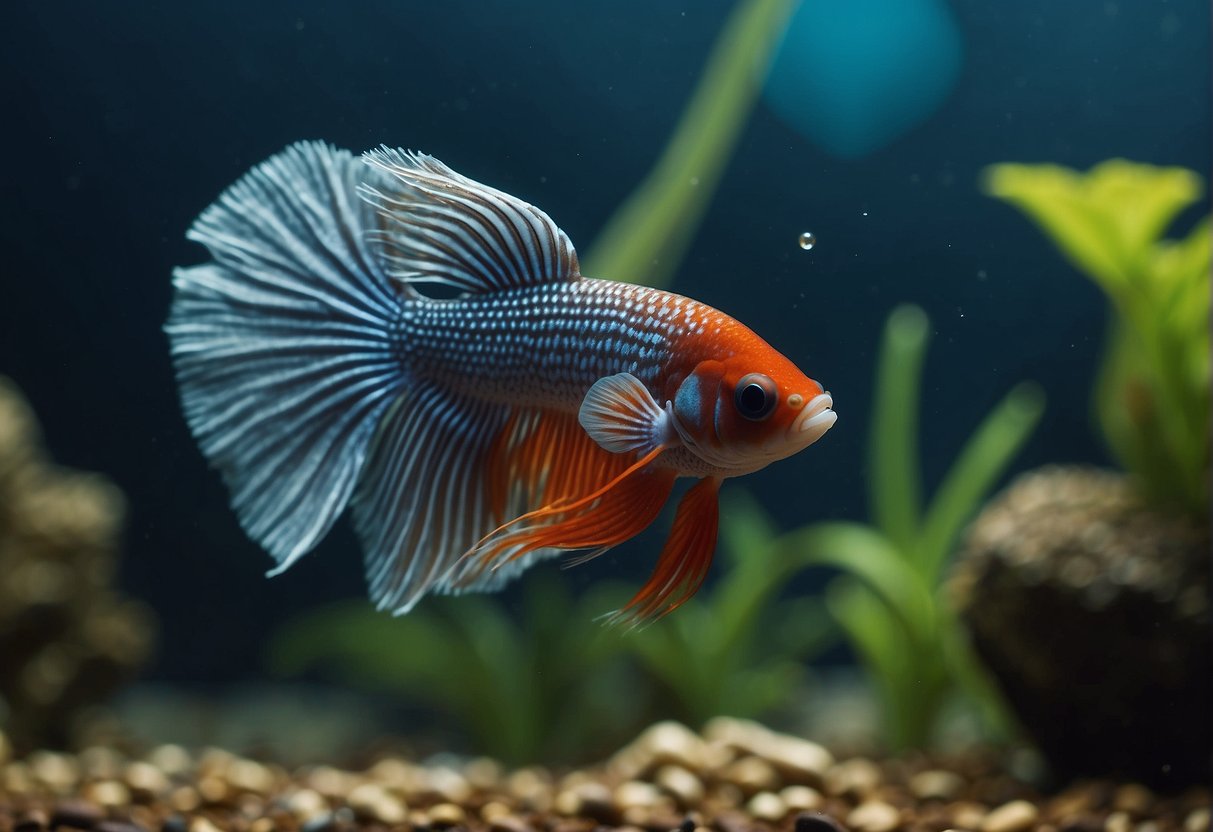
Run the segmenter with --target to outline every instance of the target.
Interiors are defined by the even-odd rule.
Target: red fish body
[[[205,453],[223,475],[244,528],[286,567],[316,544],[348,504],[363,545],[371,595],[381,607],[404,613],[426,593],[494,588],[538,558],[573,549],[598,554],[638,533],[656,518],[679,475],[701,478],[684,496],[652,579],[618,615],[640,621],[670,612],[694,593],[706,574],[716,539],[716,492],[721,479],[755,471],[814,442],[835,422],[830,395],[746,327],[718,310],[669,292],[581,276],[572,243],[545,214],[524,202],[464,178],[429,157],[383,150],[356,157],[318,144],[299,144],[252,170],[200,216],[189,235],[209,247],[214,261],[176,271],[173,312],[167,325],[187,418]],[[455,297],[434,298],[420,289],[438,283]]]

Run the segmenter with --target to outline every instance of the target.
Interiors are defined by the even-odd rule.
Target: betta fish
[[[743,324],[710,306],[666,291],[581,276],[575,247],[545,213],[522,200],[464,177],[430,156],[382,147],[359,156],[319,143],[298,143],[249,171],[199,216],[186,236],[208,247],[211,261],[174,270],[172,311],[166,325],[186,420],[208,461],[221,473],[242,528],[275,558],[277,575],[316,545],[348,506],[361,543],[370,595],[378,607],[403,615],[429,592],[492,591],[539,559],[572,550],[591,558],[635,536],[656,519],[680,476],[698,479],[681,498],[668,538],[648,581],[614,618],[639,624],[673,611],[699,589],[711,562],[718,526],[717,493],[722,480],[759,470],[814,443],[835,423],[831,395]]]

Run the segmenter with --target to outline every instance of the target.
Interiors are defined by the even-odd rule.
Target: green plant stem
[[[875,524],[899,549],[908,550],[915,544],[921,507],[919,472],[918,429],[919,397],[922,367],[929,338],[929,322],[918,306],[902,305],[892,312],[886,325],[878,364],[869,443],[869,508]]]
[[[708,205],[765,78],[772,53],[794,5],[793,0],[744,0],[735,8],[716,43],[694,93],[662,155],[649,175],[608,221],[582,262],[584,274],[626,281],[639,281],[658,287],[669,284]]]

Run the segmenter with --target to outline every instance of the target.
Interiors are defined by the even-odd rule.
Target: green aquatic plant
[[[662,716],[697,726],[718,715],[754,718],[769,715],[788,703],[804,681],[804,663],[837,641],[837,630],[819,597],[782,598],[781,591],[798,569],[784,559],[772,521],[754,500],[737,490],[724,500],[721,512],[719,556],[725,568],[724,578],[696,595],[675,613],[628,637],[624,643],[667,695]]]
[[[1208,514],[1210,471],[1210,219],[1206,216],[1181,240],[1162,238],[1176,217],[1202,195],[1202,181],[1193,171],[1174,167],[1158,167],[1117,159],[1099,164],[1085,174],[1055,165],[998,164],[985,169],[984,191],[1020,209],[1046,233],[1072,265],[1092,279],[1106,294],[1114,312],[1108,342],[1094,394],[1095,411],[1104,436],[1123,467],[1134,475],[1145,494],[1160,503],[1180,506],[1201,517]]]
[[[880,698],[888,741],[897,750],[927,743],[943,706],[956,694],[966,694],[990,727],[999,730],[1003,723],[1000,708],[969,654],[957,621],[941,591],[942,574],[963,526],[1006,469],[1009,462],[1034,429],[1043,410],[1043,394],[1033,383],[1019,383],[996,405],[965,444],[927,505],[922,504],[917,421],[922,369],[929,336],[929,321],[921,309],[909,305],[896,308],[887,322],[877,370],[869,449],[868,479],[871,525],[855,522],[816,522],[786,535],[778,541],[787,570],[813,565],[831,565],[845,573],[827,586],[827,603],[865,666]]]
[[[656,288],[670,283],[710,202],[748,116],[760,92],[775,49],[796,4],[794,0],[744,0],[736,6],[716,42],[696,88],[664,150],[651,172],[611,217],[581,262],[585,275],[610,275],[619,280],[641,280]]]
[[[387,694],[445,714],[467,734],[474,749],[512,764],[561,761],[580,761],[607,752],[647,723],[647,701],[626,661],[621,661],[621,633],[595,623],[594,616],[623,600],[600,590],[574,600],[560,578],[540,570],[523,584],[518,609],[509,608],[499,596],[473,595],[427,599],[406,617],[388,617],[360,601],[338,603],[288,622],[269,643],[268,666],[280,676],[318,671],[361,689]]]

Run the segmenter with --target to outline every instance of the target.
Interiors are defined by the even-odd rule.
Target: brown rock
[[[1038,812],[1036,805],[1024,800],[1017,800],[1002,805],[991,811],[981,823],[980,832],[1023,832],[1029,829],[1037,822]]]

